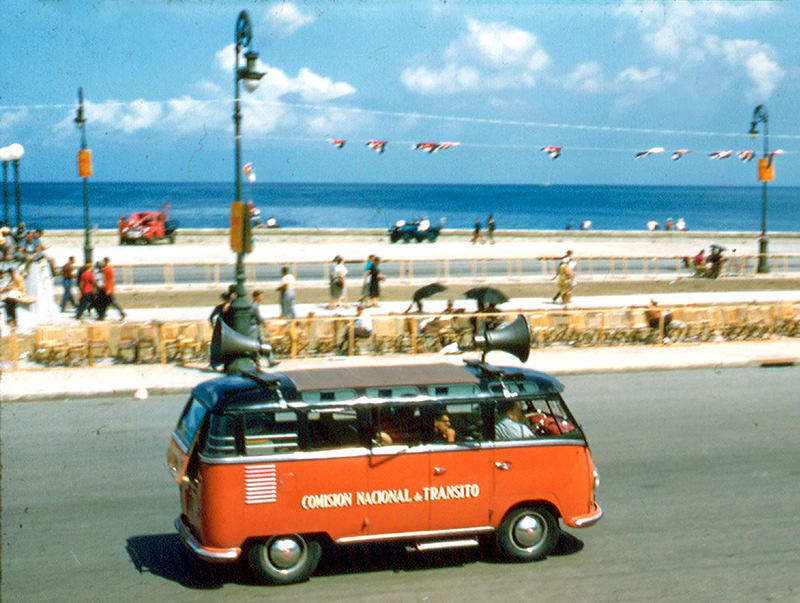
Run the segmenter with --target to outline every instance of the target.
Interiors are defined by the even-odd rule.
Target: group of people
[[[665,231],[677,230],[678,231],[685,231],[687,228],[685,220],[682,217],[675,221],[670,216],[666,221],[664,227]],[[648,231],[660,230],[660,225],[658,221],[651,219],[646,224]]]
[[[26,290],[26,281],[31,280],[34,296],[40,288],[38,284],[55,272],[53,260],[45,251],[46,247],[43,241],[43,233],[41,229],[28,230],[24,223],[20,223],[13,229],[4,225],[0,229],[0,299],[2,299],[6,322],[11,326],[17,326],[17,311],[19,306],[30,307],[35,306],[36,298],[29,295],[30,292]]]
[[[60,311],[65,313],[70,303],[75,310],[75,319],[81,319],[85,313],[90,314],[94,312],[98,320],[104,320],[108,310],[111,306],[118,312],[120,320],[125,320],[126,314],[115,297],[116,283],[116,272],[108,256],[94,265],[86,263],[78,267],[74,256],[70,256],[67,261],[61,268],[61,273],[63,293],[60,305]],[[77,282],[80,300],[76,303],[73,294],[73,287]]]
[[[702,248],[693,258],[684,258],[683,262],[686,267],[693,269],[695,277],[718,278],[722,272],[724,264],[735,257],[737,249],[733,248],[730,252],[730,257],[726,257],[724,253],[725,249],[718,245],[711,245],[708,255]]]
[[[490,214],[487,219],[486,228],[486,237],[484,238],[482,234],[482,223],[479,217],[476,219],[474,225],[471,240],[472,245],[479,243],[483,244],[487,242],[491,244],[495,243],[494,233],[495,233],[496,226],[493,214]]]
[[[360,295],[358,301],[360,305],[371,307],[379,305],[381,284],[385,279],[385,275],[380,271],[381,258],[370,253],[363,267]],[[333,260],[330,267],[329,298],[328,308],[348,307],[347,294],[348,270],[342,257],[338,254]]]

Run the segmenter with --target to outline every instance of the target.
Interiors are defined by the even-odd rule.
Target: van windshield
[[[203,421],[208,410],[199,399],[193,397],[189,399],[176,428],[175,432],[178,437],[188,449],[194,439],[199,428]]]

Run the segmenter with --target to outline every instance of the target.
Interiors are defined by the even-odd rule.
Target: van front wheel
[[[319,542],[306,540],[302,536],[294,534],[271,537],[265,541],[254,544],[250,549],[248,555],[250,564],[256,575],[266,581],[276,584],[288,584],[300,582],[307,580],[317,567],[321,556],[321,547]]]
[[[496,536],[497,551],[505,558],[512,561],[536,561],[544,558],[552,551],[558,541],[559,531],[558,521],[551,512],[542,507],[531,506],[517,509],[508,514],[501,524]]]

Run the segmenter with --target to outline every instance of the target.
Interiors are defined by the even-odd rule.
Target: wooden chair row
[[[145,323],[126,323],[119,326],[103,323],[62,325],[58,324],[44,324],[38,326],[35,333],[32,356],[35,361],[48,365],[73,365],[86,363],[91,364],[101,359],[112,358],[121,362],[166,362],[176,360],[182,362],[192,358],[206,358],[212,331],[205,322],[149,322]]]
[[[456,341],[465,350],[472,340],[475,327],[485,321],[494,324],[513,320],[518,313],[502,313],[494,315],[389,315],[372,317],[372,333],[366,338],[357,337],[353,317],[320,317],[291,320],[268,319],[262,332],[264,341],[270,343],[276,356],[293,358],[309,356],[402,353],[433,353]],[[90,364],[104,358],[112,358],[118,362],[167,362],[208,361],[212,330],[207,321],[108,324],[40,325],[36,330],[33,357],[35,361],[48,365]],[[664,309],[672,314],[669,332],[670,341],[701,342],[720,340],[737,340],[800,335],[800,306],[789,302],[778,304],[749,304],[726,306],[683,306]],[[643,308],[621,309],[557,310],[526,313],[530,329],[532,348],[557,345],[588,346],[661,343],[664,337],[663,324],[656,329],[649,325]]]

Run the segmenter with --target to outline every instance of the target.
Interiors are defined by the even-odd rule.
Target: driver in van
[[[524,424],[524,416],[518,404],[513,400],[503,400],[498,403],[497,409],[499,418],[495,425],[495,440],[512,440],[527,439],[536,437],[534,433],[528,426]]]

